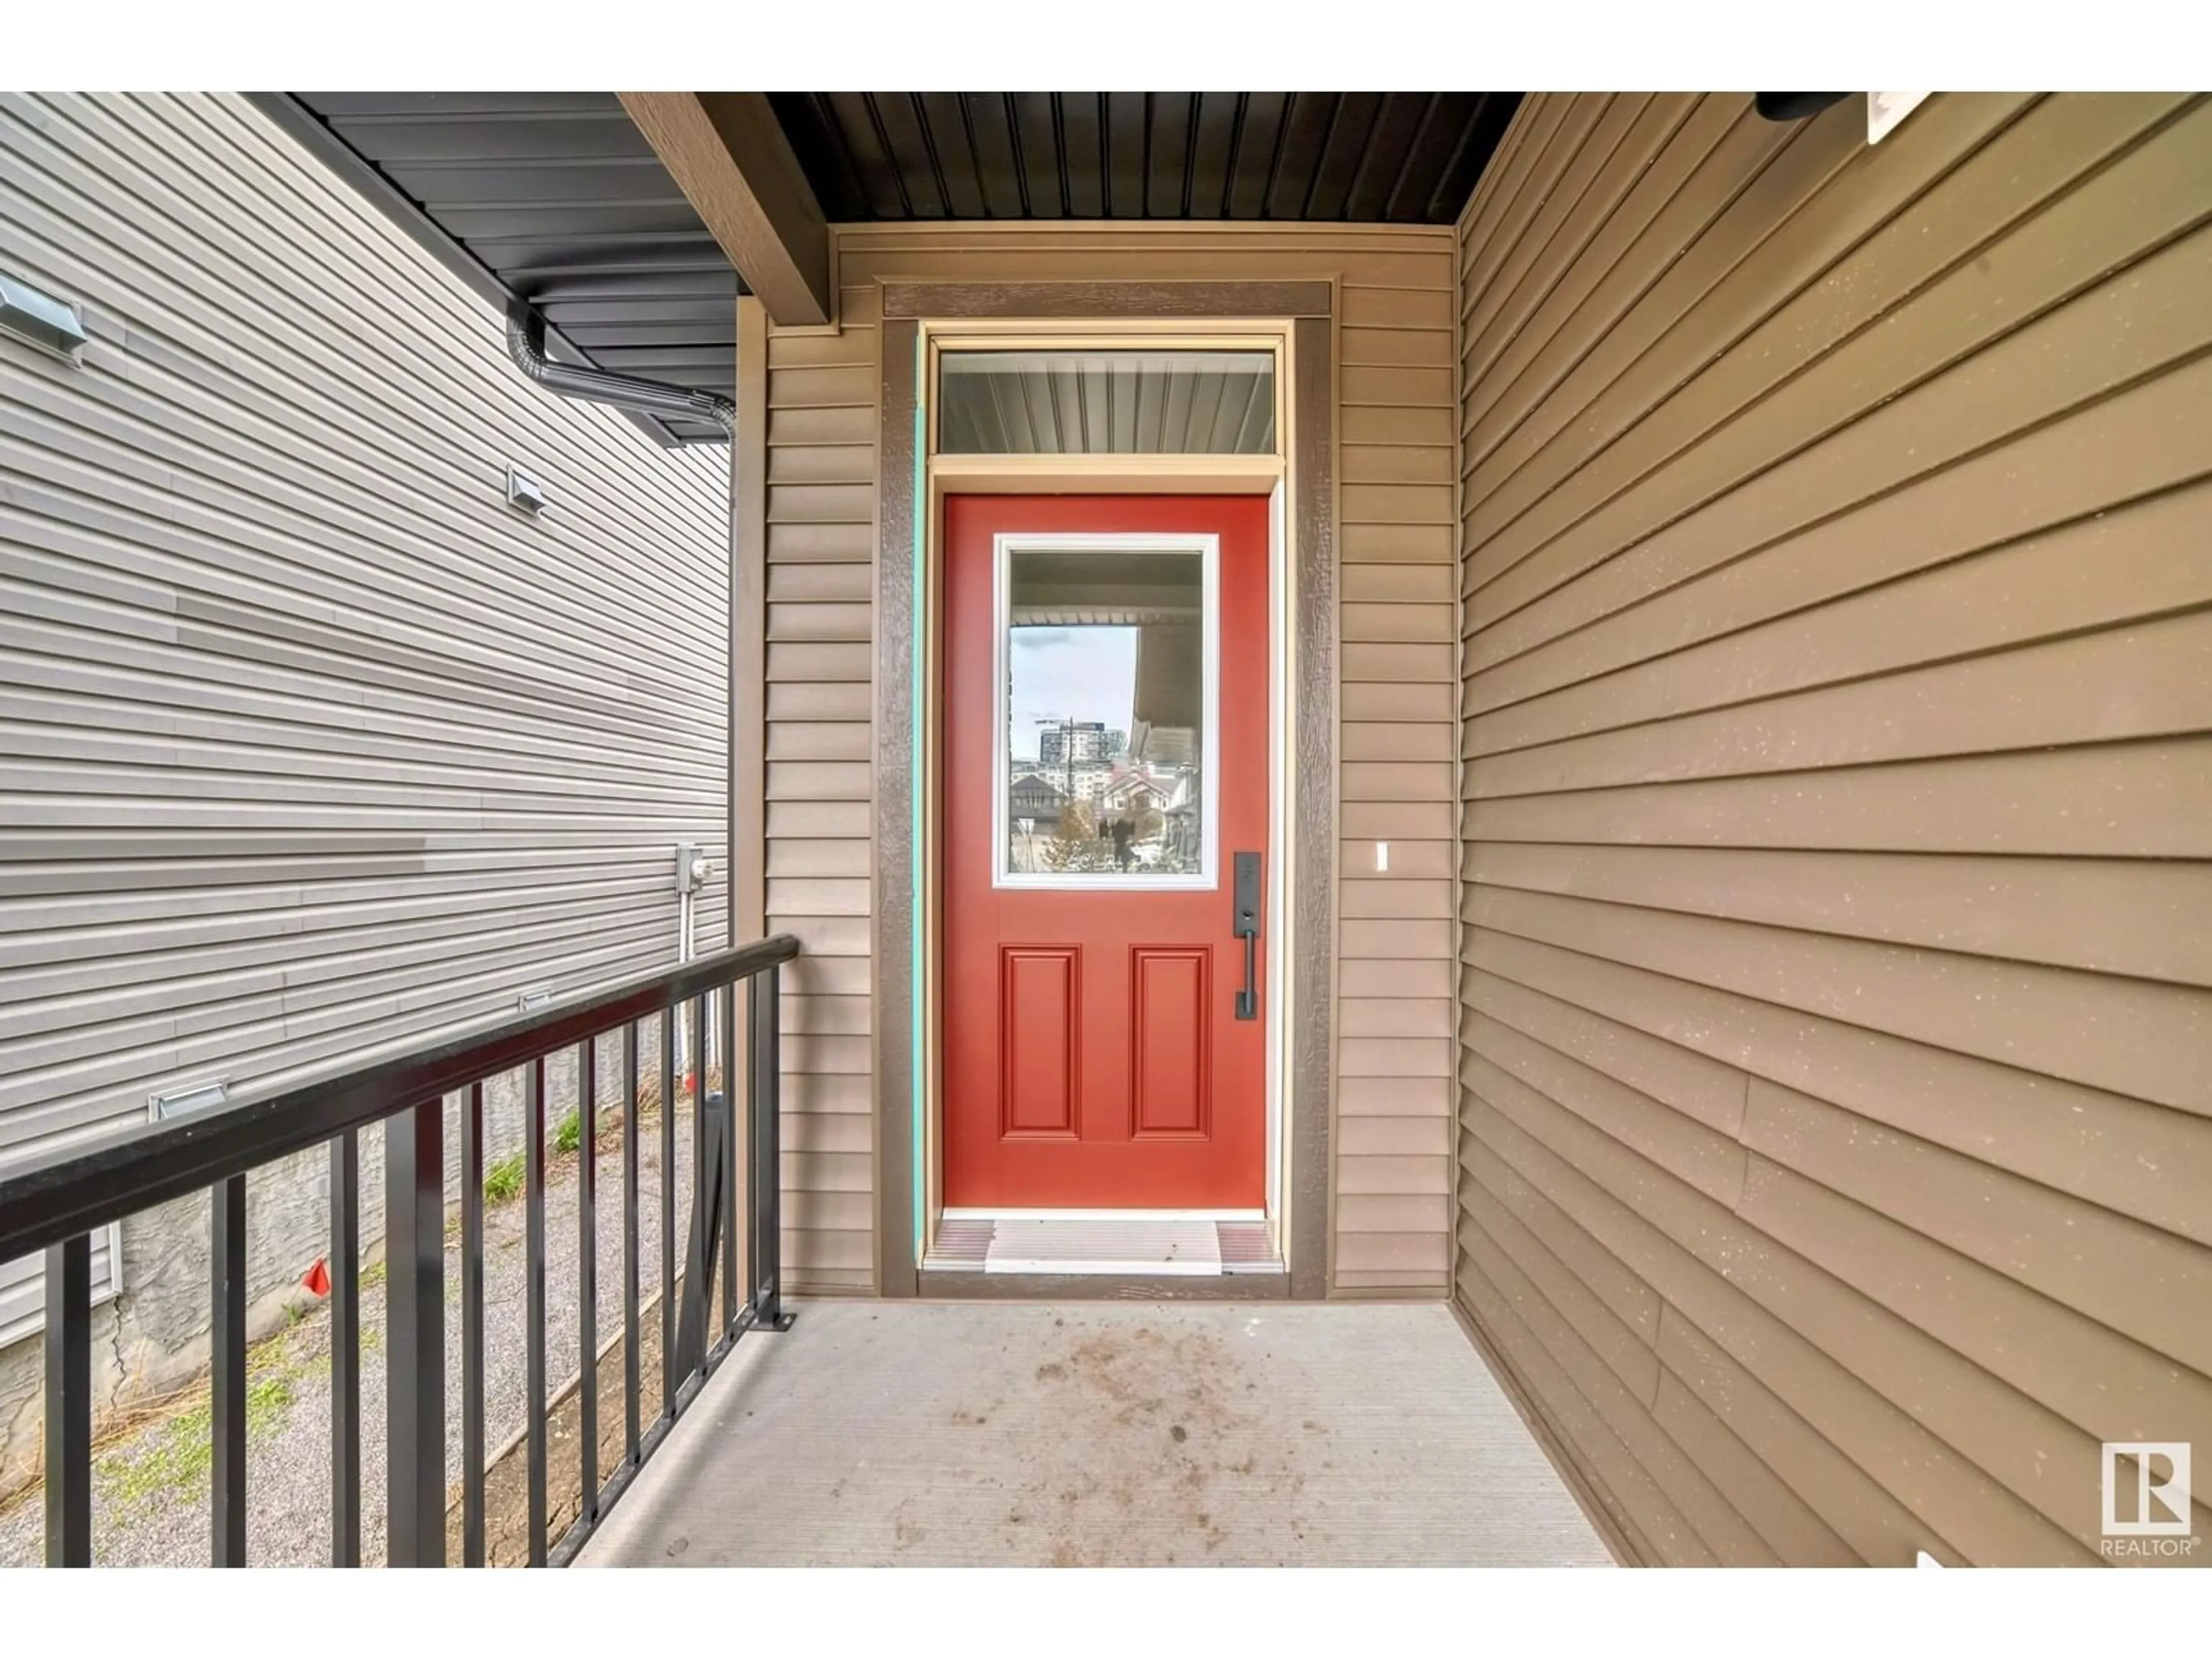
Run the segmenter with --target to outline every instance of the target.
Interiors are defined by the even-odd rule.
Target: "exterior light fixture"
[[[4,273],[0,273],[0,331],[72,361],[88,338],[77,310],[69,303]]]
[[[1762,92],[1754,94],[1754,104],[1759,114],[1766,120],[1782,123],[1808,119],[1849,94],[1837,92]]]
[[[149,1117],[158,1123],[198,1114],[226,1104],[229,1099],[227,1079],[218,1079],[212,1081],[151,1096],[149,1102]]]
[[[544,489],[539,481],[518,467],[510,465],[507,475],[506,498],[508,504],[520,513],[534,518],[542,512],[548,501]]]
[[[1771,122],[1787,123],[1809,119],[1850,94],[1840,93],[1763,92],[1753,94],[1757,113]],[[1869,92],[1864,94],[1868,143],[1877,143],[1930,94],[1924,92]]]

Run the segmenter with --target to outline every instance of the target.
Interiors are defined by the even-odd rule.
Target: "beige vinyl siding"
[[[1334,1128],[1335,1218],[1333,1288],[1340,1292],[1436,1292],[1448,1284],[1452,1049],[1449,964],[1454,949],[1449,851],[1455,828],[1452,686],[1455,678],[1452,389],[1448,370],[1452,347],[1449,261],[1442,291],[1402,268],[1390,287],[1358,285],[1349,271],[1340,291],[1338,482],[1340,533],[1339,816],[1337,1110]],[[1378,844],[1387,844],[1387,868],[1378,869]]]
[[[726,936],[727,451],[665,452],[611,412],[547,398],[507,362],[496,316],[236,96],[8,96],[0,100],[0,267],[82,306],[91,337],[76,366],[0,339],[0,1160],[26,1157],[145,1116],[149,1092],[216,1076],[262,1084],[515,1005],[524,991],[573,992],[674,961],[673,844],[704,843],[719,872],[699,911],[702,949]],[[550,504],[536,523],[505,506],[509,463],[541,478]]]
[[[1462,222],[1463,885],[1456,1294],[1632,1553],[1651,1561],[2097,1563],[2100,1440],[2212,1440],[2212,105],[2177,96],[1936,96],[1871,149],[1857,99],[1796,126],[1760,122],[1741,96],[1531,98]]]
[[[804,941],[804,954],[787,973],[782,1012],[785,1269],[795,1289],[862,1291],[873,1286],[871,990],[872,620],[877,357],[873,289],[847,292],[844,326],[835,333],[769,335],[765,889],[769,932],[790,932]]]
[[[1449,1276],[1451,1148],[1455,626],[1452,233],[1428,228],[1073,223],[1055,226],[844,227],[836,233],[842,311],[838,331],[770,331],[768,877],[772,926],[792,929],[808,944],[788,1021],[808,1038],[787,1060],[791,1110],[794,1281],[819,1288],[871,1284],[868,949],[872,854],[868,755],[878,280],[1334,280],[1338,283],[1340,619],[1340,964],[1333,1288],[1346,1292],[1441,1294]],[[1374,872],[1376,840],[1390,842],[1389,872]]]

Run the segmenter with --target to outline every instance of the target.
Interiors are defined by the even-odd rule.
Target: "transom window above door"
[[[1277,440],[1275,356],[1272,351],[1202,349],[945,350],[939,356],[938,453],[971,455],[1072,455],[1129,454],[1273,455]]]
[[[1214,809],[1207,781],[1212,761],[1218,652],[1216,543],[1212,537],[1106,538],[1069,537],[1034,543],[1002,537],[997,549],[999,731],[995,808],[1000,827],[994,884],[1011,887],[1210,887],[1214,884]]]

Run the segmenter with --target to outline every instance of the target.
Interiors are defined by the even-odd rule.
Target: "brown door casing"
[[[935,621],[918,610],[915,501],[916,341],[923,316],[1290,319],[1293,416],[1289,438],[1293,489],[1288,503],[1291,730],[1286,795],[1292,816],[1286,888],[1293,950],[1284,993],[1291,1047],[1285,1090],[1290,1216],[1288,1293],[1316,1300],[1327,1292],[1330,1231],[1329,1139],[1335,849],[1336,573],[1333,283],[1314,280],[1280,283],[884,283],[882,291],[874,656],[875,908],[873,1050],[877,1289],[890,1297],[919,1294],[914,1127],[915,977],[905,965],[916,961],[916,675],[922,629]],[[1102,1278],[1053,1290],[1112,1295],[1118,1281]]]

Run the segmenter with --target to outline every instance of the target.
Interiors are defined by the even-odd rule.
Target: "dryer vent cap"
[[[547,502],[546,492],[541,483],[532,476],[519,468],[511,466],[507,476],[507,502],[520,513],[534,517],[543,511]]]

